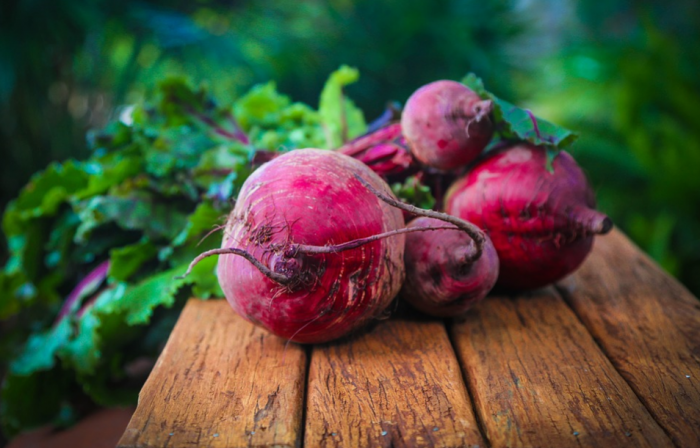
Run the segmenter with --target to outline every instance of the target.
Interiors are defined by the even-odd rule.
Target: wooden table
[[[555,286],[514,297],[492,296],[471,311],[465,318],[454,321],[431,320],[408,316],[381,321],[362,334],[341,342],[312,346],[286,343],[236,316],[225,301],[189,301],[156,366],[142,390],[138,406],[120,442],[121,447],[171,447],[316,446],[561,447],[700,447],[700,302],[653,263],[619,231],[598,238],[593,252],[577,273]]]

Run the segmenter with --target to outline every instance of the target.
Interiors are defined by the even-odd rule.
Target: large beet
[[[401,234],[367,243],[359,247],[323,253],[323,248],[340,248],[343,243],[368,237],[404,227],[401,211],[385,203],[366,188],[355,176],[360,176],[377,190],[388,196],[394,197],[386,183],[362,163],[349,157],[329,151],[307,149],[289,152],[263,165],[246,180],[225,228],[222,248],[240,248],[253,258],[244,259],[240,254],[220,254],[218,269],[218,278],[227,299],[233,308],[243,317],[266,328],[280,336],[300,342],[323,342],[343,336],[379,316],[397,293],[404,279],[403,254],[405,237]],[[250,262],[257,259],[262,266],[272,271],[272,275],[263,273]]]
[[[553,173],[546,169],[546,153],[544,149],[523,143],[489,154],[451,187],[446,196],[446,211],[480,227],[489,235],[498,253],[500,264],[499,285],[512,289],[527,289],[540,287],[558,280],[576,269],[591,250],[594,235],[608,232],[612,226],[611,220],[605,215],[595,210],[595,199],[583,172],[568,153],[561,151],[553,161]]]

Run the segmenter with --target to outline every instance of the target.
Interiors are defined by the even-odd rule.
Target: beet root
[[[423,164],[443,170],[450,170],[466,165],[477,157],[484,149],[493,135],[493,125],[489,116],[493,107],[491,100],[483,100],[474,92],[466,86],[458,82],[446,80],[442,80],[425,85],[414,92],[408,100],[402,114],[401,124],[404,135],[413,154]]]
[[[404,279],[403,255],[404,235],[373,241],[353,249],[315,253],[307,248],[327,248],[404,227],[401,211],[376,198],[355,176],[360,176],[376,189],[389,196],[393,196],[386,183],[362,163],[349,157],[329,151],[306,149],[287,153],[263,165],[246,180],[225,228],[222,248],[239,248],[251,256],[240,257],[233,253],[220,255],[218,266],[218,279],[227,299],[236,312],[251,322],[261,325],[279,336],[299,342],[324,342],[346,335],[380,315],[397,293]],[[256,259],[268,272],[252,263]]]
[[[474,242],[464,231],[456,230],[447,230],[413,233],[407,235],[405,253],[406,279],[400,294],[415,308],[427,314],[438,317],[451,317],[461,315],[475,304],[484,299],[496,282],[499,270],[499,262],[495,248],[488,238],[484,241],[482,255],[476,260],[472,260],[475,247]],[[443,223],[435,218],[419,217],[410,222],[407,227],[435,227]]]
[[[500,262],[498,285],[508,289],[529,289],[541,287],[560,279],[572,272],[581,264],[592,248],[594,234],[606,234],[612,227],[612,222],[606,215],[595,210],[595,199],[583,172],[568,153],[562,151],[553,159],[553,173],[546,170],[546,149],[523,143],[489,154],[476,164],[467,174],[452,185],[446,196],[446,212],[474,223],[488,234],[496,249]]]

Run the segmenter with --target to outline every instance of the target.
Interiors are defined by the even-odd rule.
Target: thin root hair
[[[380,192],[359,175],[355,174],[354,177],[361,183],[371,192],[381,200],[390,205],[415,215],[429,217],[441,220],[454,225],[469,235],[474,241],[476,245],[476,251],[470,262],[476,261],[482,254],[485,241],[485,235],[481,229],[474,225],[468,222],[453,216],[443,213],[430,210],[425,210],[409,204],[401,202]]]
[[[286,285],[290,282],[290,278],[282,274],[274,272],[264,265],[251,254],[242,249],[234,248],[219,248],[206,251],[199,255],[192,261],[183,275],[175,278],[179,279],[183,279],[189,275],[194,267],[205,258],[216,255],[222,255],[229,254],[241,256],[250,262],[263,274],[272,280],[282,285]]]
[[[197,247],[198,247],[210,236],[214,233],[220,230],[222,230],[226,228],[226,224],[221,224],[215,226],[200,239],[196,246]]]

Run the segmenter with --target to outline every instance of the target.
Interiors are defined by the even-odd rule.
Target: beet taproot
[[[371,242],[353,249],[326,253],[307,252],[297,246],[328,247],[403,228],[403,216],[399,210],[381,201],[353,176],[360,175],[377,189],[391,196],[391,191],[381,179],[363,164],[349,157],[328,151],[308,149],[287,153],[260,167],[244,183],[224,231],[222,248],[242,248],[276,275],[276,279],[270,278],[244,258],[230,254],[219,255],[218,279],[228,301],[241,316],[268,329],[279,336],[299,342],[322,342],[335,339],[351,332],[380,315],[397,293],[404,279],[403,254],[405,236],[401,235]]]
[[[454,230],[442,230],[438,232],[421,232],[407,234],[405,253],[406,280],[401,290],[401,296],[417,309],[429,315],[440,317],[452,317],[462,315],[475,304],[484,299],[495,283],[499,273],[499,263],[497,254],[491,242],[487,237],[483,245],[483,254],[474,261],[475,244],[468,234],[454,226]],[[408,228],[423,227],[435,227],[443,223],[435,218],[420,217],[413,220],[408,224]]]
[[[525,143],[520,143],[488,154],[476,163],[469,172],[452,185],[446,195],[446,211],[478,226],[486,232],[495,246],[500,262],[500,272],[497,284],[509,289],[532,289],[557,281],[575,270],[583,261],[592,248],[594,235],[607,233],[612,227],[612,221],[604,214],[595,210],[595,197],[583,172],[573,158],[565,151],[558,152],[552,163],[553,171],[547,170],[546,149]]]
[[[493,125],[489,116],[493,107],[491,100],[483,100],[473,91],[463,84],[455,81],[441,80],[422,86],[410,96],[402,113],[401,127],[413,155],[423,164],[443,170],[450,170],[464,166],[480,155],[493,135]]]

